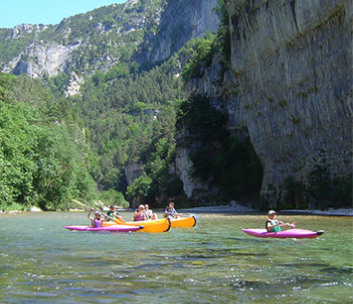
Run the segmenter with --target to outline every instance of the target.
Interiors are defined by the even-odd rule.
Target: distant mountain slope
[[[217,15],[212,11],[218,0],[205,1],[191,0],[184,1],[150,0],[131,0],[123,4],[117,4],[100,8],[87,13],[81,14],[65,19],[59,25],[33,25],[23,24],[11,29],[0,29],[0,71],[15,74],[26,74],[33,78],[54,77],[64,72],[68,77],[65,87],[67,97],[77,94],[86,77],[92,75],[98,70],[105,72],[117,65],[124,63],[130,68],[134,60],[138,60],[140,65],[149,66],[166,59],[181,48],[185,42],[192,38],[199,37],[208,31],[215,31],[217,26]]]

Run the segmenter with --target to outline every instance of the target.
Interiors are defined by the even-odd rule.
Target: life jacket
[[[265,226],[267,231],[267,223],[270,223],[271,227],[273,225],[275,225],[279,223],[278,220],[272,220],[268,219],[265,224]],[[281,228],[279,224],[278,226],[277,226],[273,228],[269,231],[267,232],[280,232],[281,230]]]
[[[94,219],[94,228],[97,228],[101,227],[101,220],[98,220]]]
[[[140,213],[142,214],[137,215],[134,217],[134,221],[144,221],[145,220],[145,216],[144,213]]]
[[[175,208],[170,209],[168,206],[167,206],[165,210],[166,215],[164,216],[167,217],[169,216],[174,217],[174,215],[176,212]]]
[[[108,221],[113,221],[113,217],[114,218],[118,217],[116,216],[119,215],[115,210],[113,213],[110,209],[107,213],[108,217],[109,215]]]

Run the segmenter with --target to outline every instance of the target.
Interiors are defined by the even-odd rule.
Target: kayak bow
[[[172,218],[171,221],[171,227],[174,228],[180,228],[193,227],[196,225],[197,221],[195,216],[193,214],[192,216],[185,218],[180,218],[176,219]]]

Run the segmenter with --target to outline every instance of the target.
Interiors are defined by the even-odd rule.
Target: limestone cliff
[[[142,60],[154,64],[162,61],[168,58],[174,53],[178,51],[186,42],[193,38],[200,38],[204,36],[207,31],[214,33],[217,29],[218,23],[219,21],[214,9],[218,4],[218,0],[177,0],[173,1],[168,1],[164,10],[161,16],[159,28],[156,32],[151,32],[146,35],[145,41],[143,47]]]
[[[144,164],[131,161],[125,167],[125,173],[127,184],[127,185],[131,185],[136,178],[140,177],[143,170],[143,165]]]
[[[28,45],[19,55],[14,58],[3,68],[3,72],[11,72],[17,75],[26,74],[33,78],[40,78],[47,74],[50,77],[56,76],[58,73],[66,70],[69,61],[71,57],[72,52],[77,49],[80,45],[78,42],[67,46],[52,42],[39,41],[35,41]]]
[[[257,1],[239,0],[227,0],[226,4],[230,18],[229,22],[231,34],[231,56],[229,66],[225,67],[224,62],[219,53],[214,54],[211,65],[202,69],[202,77],[191,79],[187,85],[189,91],[211,98],[214,107],[225,110],[228,115],[228,130],[242,140],[250,140],[262,164],[264,173],[261,192],[263,206],[277,206],[285,203],[287,193],[286,182],[290,179],[305,185],[317,166],[322,167],[329,172],[330,178],[349,178],[352,173],[352,90],[352,5],[350,1],[280,0]],[[192,145],[185,147],[180,140],[176,151],[179,156],[180,177],[187,185],[184,189],[187,195],[194,198],[202,193],[210,197],[216,193],[211,188],[210,184],[201,183],[192,176],[192,164],[187,154],[192,150]]]
[[[261,194],[264,200],[273,205],[284,198],[284,183],[289,176],[303,183],[316,165],[325,165],[332,176],[349,176],[352,172],[352,143],[351,139],[352,115],[352,2],[348,0],[270,0],[266,1],[228,0],[226,4],[230,15],[231,45],[231,68],[236,80],[232,86],[239,99],[239,110],[242,114],[253,145],[263,165],[264,176]]]

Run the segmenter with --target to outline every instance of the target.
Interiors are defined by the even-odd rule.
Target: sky
[[[87,12],[100,7],[110,5],[116,3],[123,3],[127,0],[0,0],[0,28],[11,28],[22,23],[37,24],[58,24],[63,18],[67,18],[74,15]]]

